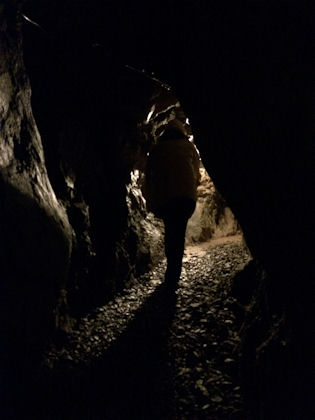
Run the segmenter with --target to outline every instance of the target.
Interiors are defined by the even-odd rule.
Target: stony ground
[[[164,261],[150,273],[141,277],[136,285],[124,291],[113,301],[80,319],[62,342],[51,342],[47,351],[44,364],[44,374],[39,381],[39,397],[41,404],[36,414],[43,419],[59,420],[167,419],[189,420],[198,419],[243,419],[238,369],[238,325],[232,312],[233,300],[229,293],[233,277],[247,265],[251,258],[250,254],[240,236],[223,239],[187,247],[184,259],[182,276],[176,291],[168,289],[163,282],[165,267]]]

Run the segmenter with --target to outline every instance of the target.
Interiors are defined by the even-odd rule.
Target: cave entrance
[[[101,376],[102,369],[95,369],[95,375],[105,388],[106,408],[116,418],[126,418],[119,410],[127,410],[135,418],[229,418],[239,410],[240,402],[239,385],[233,372],[238,372],[239,362],[232,353],[238,345],[237,327],[230,303],[231,278],[251,260],[247,250],[239,244],[218,244],[209,248],[209,241],[235,237],[239,230],[238,224],[224,200],[217,190],[201,162],[200,166],[201,178],[196,209],[189,222],[186,237],[188,251],[183,260],[182,275],[175,293],[164,285],[165,266],[163,240],[163,223],[148,212],[141,190],[145,161],[150,148],[169,120],[176,117],[185,123],[193,141],[189,120],[183,112],[177,99],[163,92],[163,104],[160,95],[156,95],[144,119],[139,126],[139,141],[133,151],[136,159],[127,188],[127,204],[129,216],[122,245],[117,251],[120,259],[120,269],[134,270],[137,281],[132,282],[108,304],[97,309],[95,317],[85,318],[78,327],[79,331],[93,331],[97,338],[89,348],[89,355],[97,355],[105,349],[111,352],[105,375]],[[76,352],[82,359],[86,355],[81,350]],[[70,348],[68,358],[76,360],[72,353]],[[201,244],[206,244],[203,253]],[[164,386],[171,383],[171,389]],[[190,246],[196,250],[191,253]]]
[[[243,237],[240,226],[228,204],[217,189],[203,164],[199,151],[197,148],[200,158],[200,173],[201,177],[198,189],[198,197],[195,210],[187,225],[186,236],[186,246],[194,246],[198,244],[203,244],[209,241],[233,237],[237,235]],[[151,148],[163,133],[166,126],[172,120],[177,119],[184,125],[189,137],[189,140],[195,144],[192,128],[188,117],[185,113],[177,97],[173,94],[169,88],[164,86],[159,88],[153,93],[143,120],[138,125],[138,132],[140,141],[139,151],[135,165],[131,175],[131,182],[128,192],[137,196],[137,200],[141,203],[144,214],[146,211],[145,200],[143,197],[141,189],[144,179],[144,171],[146,160]],[[154,244],[152,252],[161,252],[161,246],[156,245],[161,242],[163,234],[163,227],[161,222],[155,218],[153,214],[149,214],[145,216],[148,223],[146,229],[151,237],[151,241],[145,241],[150,249],[150,244]]]

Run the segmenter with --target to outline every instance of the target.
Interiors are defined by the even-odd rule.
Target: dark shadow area
[[[110,419],[162,419],[174,418],[172,403],[174,400],[171,368],[167,345],[169,330],[175,310],[176,298],[174,291],[167,289],[162,285],[137,314],[129,328],[103,356],[89,366],[80,366],[74,367],[58,366],[52,375],[49,373],[38,378],[33,388],[28,382],[24,398],[18,400],[19,418],[83,420]]]
[[[0,300],[0,418],[7,419],[26,418],[7,414],[14,407],[21,403],[21,408],[25,402],[24,396],[28,395],[29,383],[30,379],[38,375],[38,365],[41,358],[46,339],[54,330],[53,310],[56,304],[59,289],[63,279],[62,271],[65,260],[64,256],[67,250],[67,241],[60,230],[57,222],[47,209],[41,208],[36,201],[12,186],[6,179],[0,178],[0,185],[1,200],[0,205],[0,211],[6,222],[0,226],[0,263],[1,267]],[[61,281],[56,285],[56,277]]]

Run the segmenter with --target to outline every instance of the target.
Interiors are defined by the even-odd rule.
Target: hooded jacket
[[[173,199],[180,198],[189,198],[197,202],[197,186],[199,185],[200,177],[199,167],[200,163],[199,155],[194,145],[183,135],[174,139],[172,138],[161,140],[154,146],[149,155],[146,169],[145,184],[145,196],[147,203],[147,208],[158,216],[163,206]]]

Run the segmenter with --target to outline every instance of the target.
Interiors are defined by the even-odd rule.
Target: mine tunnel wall
[[[246,301],[251,310],[244,314],[242,343],[243,361],[242,371],[244,387],[253,418],[288,418],[307,418],[310,402],[308,393],[310,338],[310,296],[312,272],[312,184],[311,145],[308,135],[309,123],[308,98],[307,34],[295,20],[295,8],[287,5],[286,14],[276,5],[256,12],[233,8],[225,15],[219,7],[204,6],[203,14],[189,13],[189,1],[175,30],[158,32],[162,38],[152,40],[151,49],[156,56],[157,68],[173,87],[191,121],[196,141],[206,168],[231,207],[242,227],[248,244],[258,265],[248,269],[245,279],[251,292]],[[27,322],[35,324],[44,310],[43,324],[48,324],[47,308],[54,307],[56,285],[67,278],[70,296],[78,307],[86,305],[76,293],[78,285],[85,285],[86,298],[92,306],[97,304],[100,289],[105,294],[115,289],[116,257],[130,259],[124,248],[118,249],[112,246],[120,240],[139,246],[137,235],[131,234],[126,189],[133,164],[132,153],[122,154],[138,146],[133,140],[134,122],[142,119],[141,111],[152,87],[142,82],[130,84],[125,72],[118,77],[120,66],[100,64],[101,60],[88,50],[69,56],[69,50],[56,50],[45,42],[31,45],[39,51],[50,51],[32,64],[27,61],[29,45],[24,44],[25,58],[33,89],[33,108],[44,146],[46,166],[30,105],[30,90],[23,66],[20,27],[16,23],[15,2],[7,2],[1,13],[1,69],[0,84],[2,97],[1,158],[1,229],[2,233],[1,262],[5,280],[2,284],[4,307],[12,311],[2,311],[8,330],[22,333],[24,329],[19,323],[22,299],[25,305],[46,296],[49,303],[33,311]],[[70,252],[73,260],[84,261],[81,267],[74,265],[68,277]],[[308,13],[300,8],[300,22],[308,21]],[[46,79],[45,101],[41,101],[39,93]],[[210,47],[212,60],[208,67],[204,58]],[[93,62],[98,64],[96,74],[89,71]],[[123,270],[123,277],[130,272],[129,261]],[[246,22],[245,16],[252,17],[241,28],[237,22]],[[106,273],[100,279],[99,272],[105,267]],[[135,110],[128,119],[124,119],[131,109]],[[216,14],[219,23],[214,22],[212,13]],[[242,294],[236,291],[236,296],[242,301]],[[171,10],[168,24],[173,23]],[[62,28],[64,16],[58,23]],[[79,35],[75,42],[83,41]]]
[[[0,206],[1,218],[0,258],[1,270],[1,302],[0,321],[4,360],[1,357],[1,373],[10,366],[16,366],[17,372],[22,365],[38,359],[44,341],[54,328],[54,311],[60,289],[66,285],[69,269],[73,232],[64,207],[57,199],[47,174],[41,140],[36,125],[31,108],[30,97],[31,90],[28,78],[25,73],[23,60],[20,28],[16,23],[16,11],[8,6],[0,9],[1,26],[0,46],[1,56],[0,84],[1,90],[0,182],[1,198]],[[23,349],[22,354],[18,355],[20,345]],[[6,381],[7,377],[3,375],[0,379]]]
[[[194,64],[204,61],[200,49],[194,50],[186,73],[194,76],[194,89],[188,92],[185,82],[174,78],[174,86],[183,93],[181,100],[190,118],[198,146],[203,157],[205,167],[210,171],[215,183],[231,206],[244,231],[245,238],[254,257],[261,261],[268,273],[254,293],[253,299],[260,302],[245,321],[248,328],[243,338],[244,374],[246,387],[250,394],[249,402],[254,405],[253,412],[259,413],[260,418],[308,418],[311,398],[309,392],[310,375],[309,366],[310,355],[305,358],[301,353],[308,353],[310,340],[309,325],[311,303],[305,290],[310,288],[311,269],[312,229],[309,223],[314,202],[309,196],[312,180],[310,154],[309,95],[307,87],[308,74],[307,49],[308,42],[306,32],[298,32],[301,39],[292,34],[290,25],[294,26],[297,31],[301,30],[294,18],[294,11],[290,9],[286,18],[277,10],[269,10],[270,14],[265,13],[263,21],[257,20],[255,28],[260,37],[246,38],[248,28],[240,31],[240,38],[225,40],[220,59],[212,64],[221,70],[194,70]],[[231,48],[233,52],[233,59],[240,67],[229,67]],[[265,327],[279,322],[282,332],[277,334],[279,327]],[[308,347],[302,351],[299,347],[302,342]],[[281,346],[279,339],[281,335],[286,338]],[[266,344],[263,351],[259,351],[262,343]],[[239,64],[241,59],[246,60],[246,65]],[[202,42],[202,32],[197,42]],[[281,36],[286,33],[286,43]],[[278,321],[270,321],[274,316]],[[248,375],[251,370],[256,373]]]

